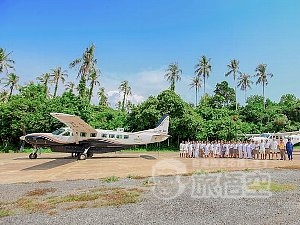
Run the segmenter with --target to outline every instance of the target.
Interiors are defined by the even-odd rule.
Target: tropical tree
[[[267,86],[268,82],[268,77],[273,77],[273,74],[271,73],[267,73],[266,66],[267,68],[267,64],[260,64],[256,67],[255,72],[257,73],[254,75],[258,77],[258,81],[257,79],[256,84],[260,84],[262,85],[263,99],[263,105],[265,109],[265,87]]]
[[[1,83],[5,84],[4,85],[4,87],[9,87],[9,91],[10,90],[8,98],[10,98],[14,89],[16,89],[18,85],[19,78],[16,74],[12,73],[9,73],[7,76],[7,78],[3,78]]]
[[[5,70],[7,74],[8,73],[8,69],[12,69],[14,68],[12,64],[16,63],[14,62],[15,61],[9,58],[9,57],[12,52],[6,53],[5,50],[6,49],[0,48],[0,73],[3,73]]]
[[[197,76],[193,78],[191,83],[190,84],[191,88],[195,88],[195,106],[196,108],[198,103],[198,99],[199,89],[200,89],[202,80],[201,79],[199,76]]]
[[[0,102],[6,102],[8,100],[9,96],[8,92],[5,90],[4,90],[0,92]]]
[[[182,70],[179,68],[178,63],[172,63],[167,67],[169,68],[165,71],[167,72],[165,75],[165,79],[171,83],[170,90],[174,91],[175,89],[175,82],[180,81],[178,80],[182,80],[181,79],[180,75],[182,74]]]
[[[56,97],[58,86],[59,81],[61,80],[63,84],[65,81],[65,77],[69,76],[67,75],[67,71],[66,70],[62,71],[61,67],[58,67],[55,69],[50,70],[53,72],[49,75],[52,77],[51,83],[52,82],[55,84],[54,95],[52,96]]]
[[[199,60],[199,61],[195,66],[195,74],[200,77],[202,76],[203,78],[204,94],[206,93],[206,88],[205,90],[206,84],[206,79],[209,77],[212,67],[210,64],[210,59],[208,59],[204,54]]]
[[[90,103],[93,94],[93,90],[96,85],[100,85],[100,82],[98,81],[99,73],[100,75],[99,71],[95,70],[90,74],[89,78],[90,82],[89,98],[90,99],[88,99]]]
[[[71,93],[73,93],[76,86],[77,85],[73,82],[67,82],[65,86],[66,90],[70,92]]]
[[[38,79],[36,80],[40,81],[38,82],[45,86],[46,92],[46,96],[48,96],[49,89],[48,87],[49,83],[51,83],[50,77],[51,79],[50,73],[45,73],[40,76],[36,78]]]
[[[125,102],[126,102],[129,95],[131,95],[131,88],[128,83],[128,81],[122,81],[119,87],[119,92],[122,93],[123,93],[123,98],[121,108],[123,112],[125,109]]]
[[[99,101],[99,105],[102,106],[106,107],[109,106],[108,99],[105,93],[105,91],[104,87],[101,87],[98,92],[97,94],[98,94]]]
[[[253,82],[250,78],[251,78],[251,76],[245,73],[242,73],[238,78],[237,84],[237,87],[241,88],[239,89],[243,91],[244,91],[245,99],[245,103],[247,98],[246,93],[247,89],[251,89],[251,84],[252,86]]]
[[[237,111],[237,94],[236,90],[237,88],[236,77],[237,79],[236,75],[238,74],[242,74],[241,73],[239,70],[239,61],[235,59],[234,59],[229,62],[231,63],[227,65],[228,69],[228,72],[224,74],[226,75],[224,76],[227,76],[231,74],[233,74],[234,83],[235,87],[234,85],[235,95],[235,99],[236,105],[235,103],[235,108]]]
[[[78,72],[77,79],[80,78],[80,81],[78,87],[79,95],[81,98],[85,98],[89,96],[87,96],[86,87],[86,83],[92,73],[97,70],[96,67],[97,61],[94,56],[95,48],[95,46],[93,44],[87,48],[86,49],[81,58],[76,59],[72,62],[69,64],[70,68],[72,68],[78,65],[80,65]]]

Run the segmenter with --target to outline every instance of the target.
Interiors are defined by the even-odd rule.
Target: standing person
[[[292,156],[293,150],[293,145],[290,138],[288,138],[288,142],[286,144],[286,150],[288,155],[288,159],[291,160],[293,159],[293,154]]]
[[[226,146],[225,142],[221,141],[220,148],[220,156],[221,158],[225,158],[226,148]]]
[[[192,158],[193,150],[193,142],[192,140],[189,144],[188,151],[188,158]]]
[[[184,142],[183,140],[180,144],[179,148],[180,152],[180,158],[183,157],[184,157]]]
[[[266,157],[264,158],[267,158],[267,155],[270,161],[270,143],[269,139],[267,139],[265,145],[265,151]]]
[[[247,147],[247,159],[252,159],[252,145],[250,141],[249,140],[246,149]]]
[[[243,145],[241,141],[239,141],[238,144],[238,155],[241,160],[243,157]]]
[[[245,140],[243,143],[243,158],[246,159],[247,157],[247,143]]]
[[[280,153],[280,160],[286,160],[285,149],[285,144],[283,140],[284,139],[280,139],[279,145],[278,145]]]
[[[210,146],[210,142],[206,142],[205,149],[205,158],[208,158],[209,156]]]
[[[254,144],[254,148],[253,153],[254,159],[259,159],[259,144],[257,140]]]
[[[188,158],[188,153],[189,145],[188,141],[185,141],[184,150],[184,158]]]
[[[236,140],[233,144],[233,150],[234,148],[233,157],[236,158],[238,157],[238,144]]]
[[[199,158],[199,153],[200,145],[199,141],[196,141],[195,145],[194,146],[195,153],[194,157],[197,158]]]
[[[274,137],[271,143],[271,147],[270,145],[272,153],[272,161],[274,158],[274,153],[276,155],[276,159],[277,159],[278,147],[278,143]]]
[[[261,140],[259,148],[260,148],[261,159],[266,159],[265,149],[265,145],[264,140]]]

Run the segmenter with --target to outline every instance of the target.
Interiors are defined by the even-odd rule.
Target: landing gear
[[[87,154],[83,153],[82,154],[78,154],[78,160],[86,160],[87,156]]]
[[[36,159],[37,157],[37,153],[30,153],[29,155],[29,159]]]
[[[34,148],[33,152],[29,154],[29,159],[37,159],[37,153],[39,149],[38,147],[34,147]]]

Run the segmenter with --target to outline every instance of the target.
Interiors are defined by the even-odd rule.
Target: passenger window
[[[122,139],[122,135],[117,134],[116,137],[118,139]]]
[[[109,134],[109,138],[115,138],[115,134]]]
[[[103,139],[104,138],[107,138],[108,135],[106,134],[102,134]]]
[[[62,136],[70,136],[70,132],[68,131],[64,133],[63,132]]]
[[[97,134],[95,133],[90,133],[90,137],[96,137]]]
[[[82,137],[86,137],[86,133],[84,132],[80,132],[80,136]]]
[[[129,135],[124,135],[124,139],[129,139]]]

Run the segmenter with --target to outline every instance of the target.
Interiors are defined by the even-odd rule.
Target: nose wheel
[[[30,153],[29,155],[29,159],[36,159],[37,157],[37,153]]]

